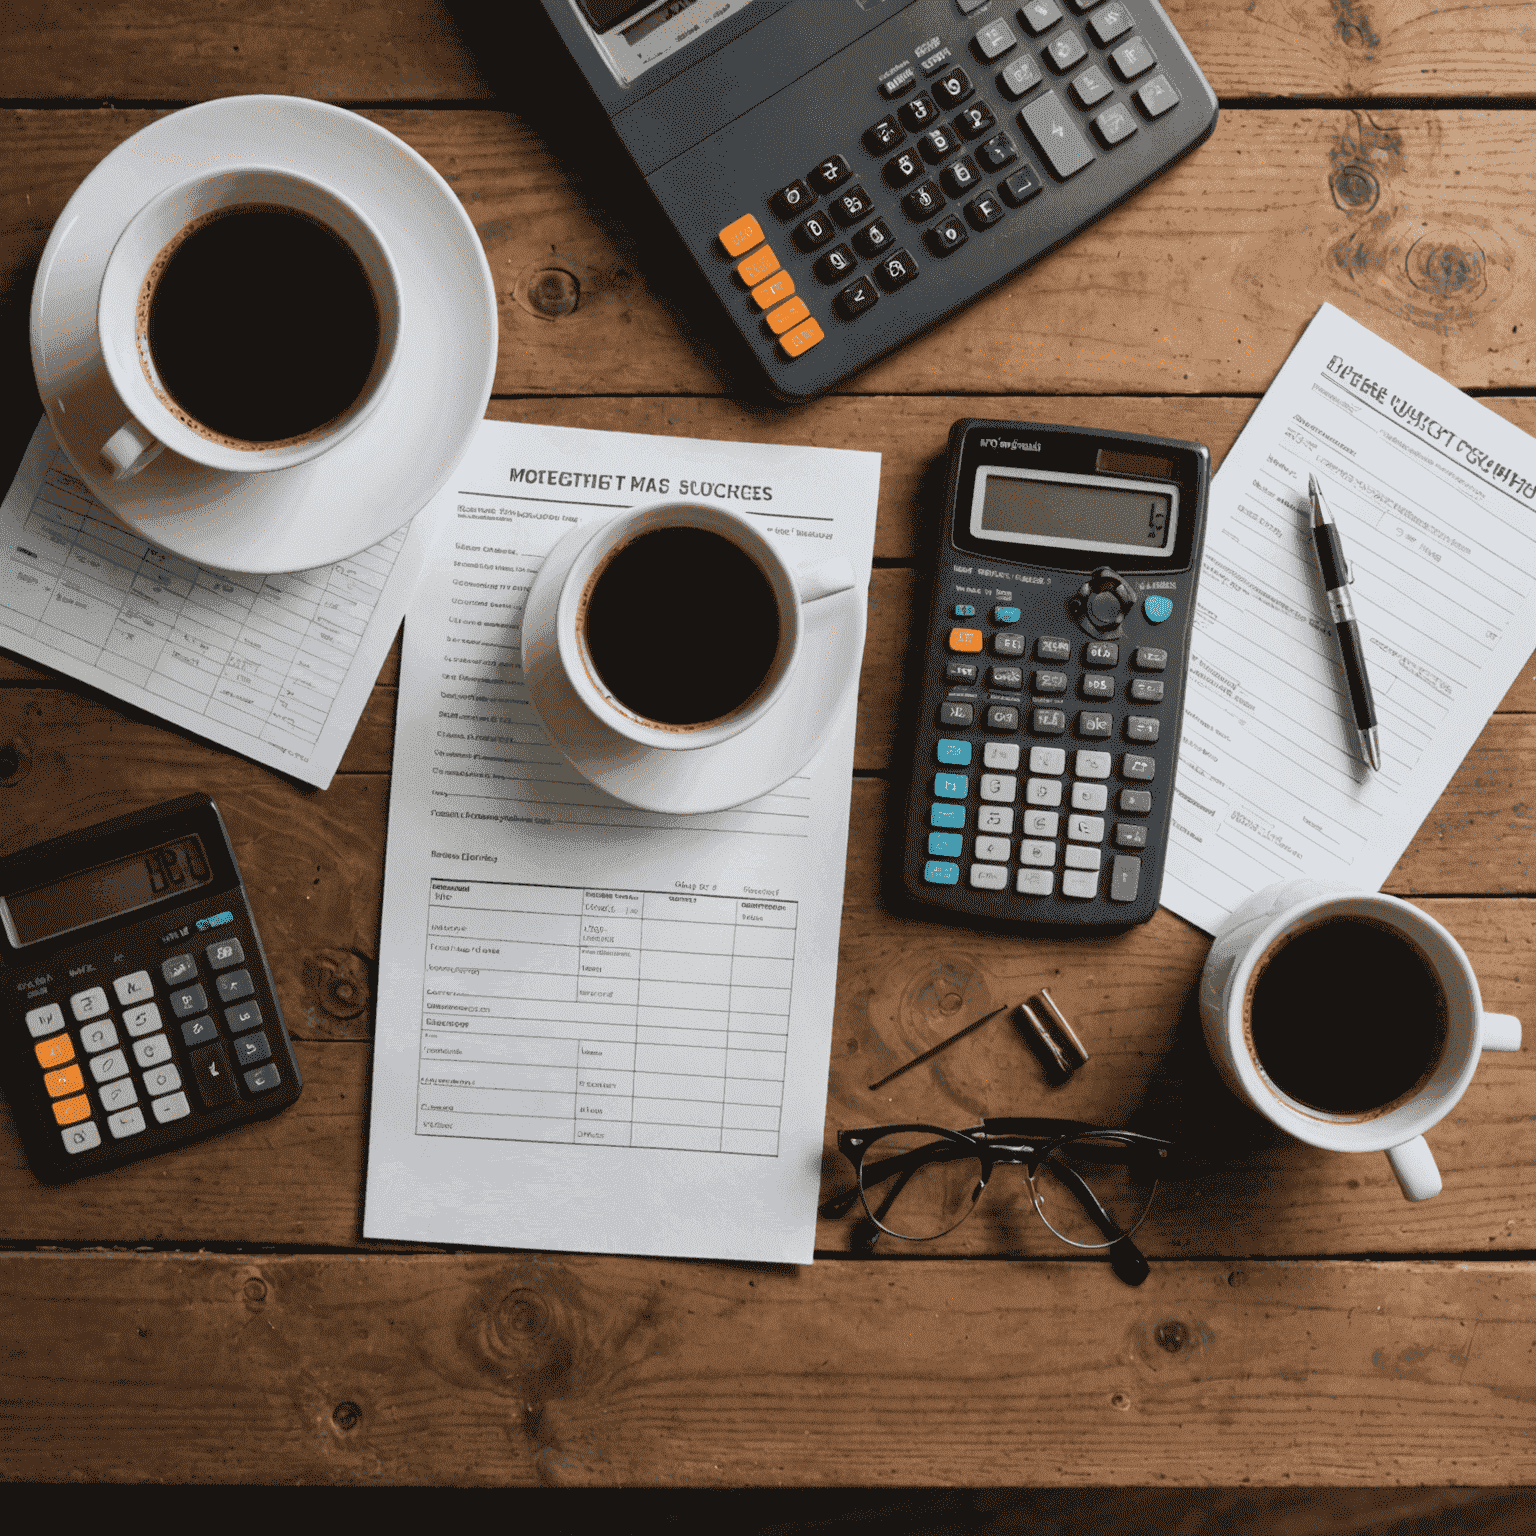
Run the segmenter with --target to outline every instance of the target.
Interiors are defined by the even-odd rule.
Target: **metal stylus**
[[[1309,475],[1313,538],[1346,678],[1362,757],[1374,771],[1381,768],[1378,722],[1359,628],[1348,587],[1355,580],[1346,560],[1339,531],[1313,475]]]

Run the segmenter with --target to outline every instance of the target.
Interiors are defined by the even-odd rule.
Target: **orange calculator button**
[[[792,296],[795,291],[794,278],[786,271],[780,271],[774,276],[754,288],[751,295],[759,310],[767,310],[777,303]]]
[[[966,628],[952,628],[949,637],[949,647],[951,651],[975,653],[982,651],[984,638],[980,631]]]
[[[733,257],[742,255],[762,243],[765,237],[760,224],[753,215],[745,215],[723,228],[718,237],[727,254]]]
[[[780,262],[770,246],[765,245],[746,257],[738,264],[737,273],[747,287],[753,288],[780,269]]]
[[[824,339],[824,331],[813,317],[779,338],[779,344],[791,359],[802,355]],[[803,301],[791,301],[798,303]]]
[[[57,1098],[64,1095],[81,1091],[84,1085],[81,1071],[79,1065],[71,1065],[46,1075],[45,1082],[50,1097]]]
[[[77,1097],[55,1101],[53,1109],[57,1123],[61,1126],[66,1126],[88,1117],[92,1114],[88,1095],[82,1094]]]
[[[38,1043],[35,1048],[36,1057],[40,1066],[46,1070],[70,1061],[74,1058],[74,1049],[70,1036],[66,1033]]]
[[[802,298],[795,297],[768,313],[766,317],[769,327],[776,335],[781,335],[809,317],[809,310]]]

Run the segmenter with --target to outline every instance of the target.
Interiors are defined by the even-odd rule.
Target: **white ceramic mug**
[[[212,469],[237,472],[262,472],[299,465],[329,450],[364,422],[384,395],[394,368],[402,322],[399,283],[393,259],[374,225],[350,200],[318,181],[273,165],[230,165],[187,178],[154,197],[131,219],[114,246],[103,273],[97,308],[97,332],[105,366],[128,419],[100,447],[100,462],[116,481],[133,476],[166,448]],[[230,439],[195,426],[168,394],[156,371],[146,334],[145,287],[163,252],[192,222],[223,209],[252,203],[294,208],[327,226],[359,259],[372,289],[379,313],[379,341],[373,365],[358,396],[340,416],[295,440],[274,444],[237,445]],[[240,367],[240,357],[231,355],[230,368]]]
[[[642,752],[697,755],[732,740],[762,721],[781,704],[802,661],[807,608],[846,593],[858,597],[858,584],[851,563],[839,555],[792,569],[770,539],[745,518],[719,505],[697,502],[666,502],[641,506],[573,528],[551,551],[530,591],[523,618],[521,645],[525,682],[549,740],[580,772]],[[684,729],[650,722],[615,697],[593,664],[580,623],[584,601],[612,556],[643,533],[674,527],[702,528],[730,540],[754,562],[772,588],[779,621],[779,642],[765,678],[747,701],[724,717]],[[710,594],[707,601],[728,615],[730,593]],[[809,735],[795,769],[814,755],[819,743]],[[701,594],[679,589],[678,603],[698,602]],[[783,731],[807,730],[805,723],[785,718]],[[706,632],[700,643],[714,643]],[[623,794],[636,805],[644,800]]]
[[[1268,1120],[1300,1141],[1327,1150],[1350,1152],[1385,1151],[1405,1197],[1416,1202],[1440,1193],[1442,1179],[1423,1134],[1451,1111],[1468,1087],[1483,1050],[1519,1051],[1522,1027],[1517,1017],[1484,1012],[1476,977],[1461,946],[1441,924],[1420,909],[1397,898],[1315,881],[1290,881],[1263,888],[1236,908],[1216,935],[1200,981],[1200,1006],[1206,1040],[1227,1086]],[[1298,1101],[1276,1085],[1257,1062],[1244,1015],[1250,991],[1264,962],[1300,932],[1333,917],[1369,918],[1406,937],[1426,959],[1442,990],[1447,1008],[1447,1034],[1438,1060],[1418,1087],[1387,1108],[1362,1114],[1333,1114]]]

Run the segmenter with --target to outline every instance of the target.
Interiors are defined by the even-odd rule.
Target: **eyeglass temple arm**
[[[1051,1159],[1052,1171],[1061,1182],[1074,1193],[1106,1238],[1111,1239],[1109,1253],[1113,1270],[1125,1284],[1136,1286],[1144,1282],[1150,1274],[1150,1265],[1132,1240],[1106,1212],[1088,1185],[1075,1170],[1057,1160]]]

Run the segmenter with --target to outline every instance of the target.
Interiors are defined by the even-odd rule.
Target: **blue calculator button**
[[[1153,623],[1162,623],[1172,615],[1174,606],[1171,599],[1162,595],[1150,595],[1144,599],[1143,607],[1146,618]]]
[[[937,744],[937,760],[942,763],[959,766],[968,766],[972,759],[972,744],[967,740],[940,739]]]
[[[924,882],[942,885],[957,885],[959,880],[959,867],[955,863],[936,860],[930,860],[925,863],[924,872]]]
[[[928,838],[928,853],[932,856],[943,858],[959,858],[963,848],[963,838],[959,833],[931,832]]]
[[[973,618],[976,614],[976,609],[974,605],[968,604],[957,604],[954,608],[953,613],[955,618]]]
[[[935,798],[954,800],[963,800],[968,796],[969,775],[941,773],[935,774],[934,787]]]
[[[993,609],[993,618],[996,623],[1003,624],[1013,624],[1019,622],[1021,615],[1021,610],[1015,606],[999,605]]]
[[[966,823],[966,809],[959,805],[933,804],[930,811],[930,824],[935,827],[963,829]]]

